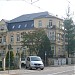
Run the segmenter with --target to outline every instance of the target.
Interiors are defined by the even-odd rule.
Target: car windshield
[[[41,61],[41,58],[39,57],[31,57],[31,61]]]

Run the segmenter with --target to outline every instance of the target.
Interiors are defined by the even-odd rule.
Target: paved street
[[[9,75],[14,75],[12,74],[17,75],[75,75],[75,71],[74,73],[75,69],[75,66],[71,65],[70,66],[64,65],[66,66],[53,67],[45,67],[45,69],[43,70],[37,69],[39,70],[29,70],[25,69],[11,70],[9,71]],[[8,71],[0,71],[0,75],[8,75]]]

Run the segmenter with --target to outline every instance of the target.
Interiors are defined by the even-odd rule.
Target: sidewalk
[[[28,74],[29,72],[33,73],[31,72],[35,72],[35,70],[31,70],[23,69],[19,69],[15,70],[11,70],[7,71],[9,70],[4,71],[0,71],[0,75],[15,75]]]

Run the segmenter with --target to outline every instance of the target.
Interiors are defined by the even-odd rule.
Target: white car
[[[44,65],[41,58],[38,56],[29,56],[27,57],[26,58],[26,68],[33,69],[31,68],[36,68],[36,69],[40,68],[42,71],[44,69]]]

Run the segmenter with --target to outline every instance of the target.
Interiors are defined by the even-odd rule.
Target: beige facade
[[[51,49],[53,50],[54,54],[54,56],[58,57],[59,56],[63,56],[64,54],[64,30],[62,29],[63,27],[63,20],[55,17],[50,17],[52,18],[42,18],[34,19],[34,27],[37,28],[44,28],[46,32],[49,39],[50,39],[51,45]],[[39,22],[40,22],[40,23],[39,24]]]
[[[54,56],[58,56],[57,57],[61,55],[64,55],[64,30],[62,28],[63,24],[63,20],[56,17],[52,17],[48,18],[35,18],[34,21],[34,28],[44,28],[46,32],[49,39],[50,39],[51,45],[51,49],[53,50],[54,54]],[[6,40],[6,45],[5,45],[1,43],[0,44],[0,50],[4,49],[2,48],[4,47],[7,52],[8,49],[8,45],[11,44],[13,49],[12,49],[14,53],[15,57],[17,52],[17,51],[22,53],[23,49],[22,51],[21,44],[22,38],[21,37],[21,33],[24,32],[28,32],[33,30],[23,30],[9,31],[7,29],[6,24],[3,20],[0,22],[0,26],[3,25],[1,26],[6,25],[3,27],[5,27],[3,31],[0,30],[0,39],[4,38],[2,37],[5,36]],[[27,51],[28,51],[27,47],[26,50]],[[2,33],[3,35],[4,36],[1,35]]]
[[[7,51],[6,52],[7,49],[7,44],[8,46],[7,42],[8,41],[7,37],[8,39],[7,34],[8,30],[6,24],[4,20],[1,20],[0,23],[0,60],[4,57]]]

